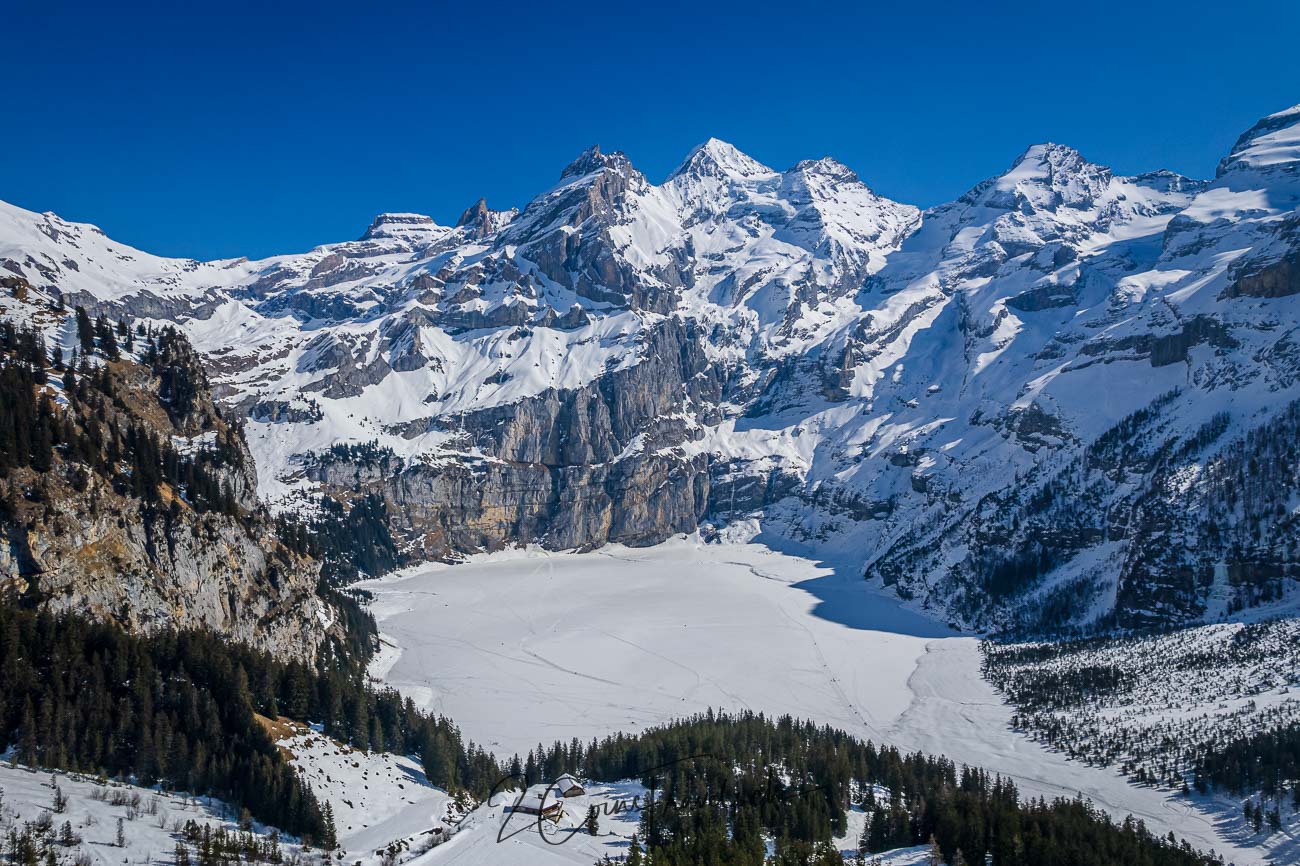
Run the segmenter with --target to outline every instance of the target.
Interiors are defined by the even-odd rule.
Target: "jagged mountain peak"
[[[1014,161],[1010,170],[1003,175],[1004,179],[1017,182],[1032,181],[1042,182],[1055,187],[1061,187],[1084,175],[1110,175],[1110,168],[1089,162],[1076,148],[1052,142],[1046,142],[1030,146]]]
[[[1025,208],[1051,210],[1062,205],[1076,208],[1089,206],[1110,185],[1113,175],[1108,167],[1089,162],[1075,148],[1051,142],[1031,145],[1018,157],[1007,171],[979,184],[958,200],[963,203],[1010,210]]]
[[[455,225],[456,228],[460,228],[477,223],[484,219],[489,212],[487,207],[485,198],[480,197],[475,204],[467,208],[461,215]]]
[[[797,205],[801,205],[804,198],[817,202],[853,199],[860,204],[895,210],[899,209],[919,214],[919,210],[910,205],[894,201],[878,194],[867,185],[853,169],[831,157],[825,157],[815,160],[802,160],[782,174],[782,186]]]
[[[603,152],[598,144],[594,144],[585,150],[561,172],[561,181],[587,176],[606,169],[611,169],[626,174],[636,172],[630,161],[622,151],[615,151],[608,153]]]
[[[766,177],[775,174],[773,170],[747,155],[729,143],[716,138],[711,137],[691,151],[680,166],[670,176],[669,180],[686,175],[693,176],[755,178]]]
[[[498,211],[488,208],[485,199],[481,197],[477,202],[466,209],[460,216],[455,225],[456,229],[465,229],[470,236],[478,239],[482,239],[506,226],[518,214],[518,210],[514,208],[503,211]]]
[[[1012,169],[1024,163],[1039,164],[1081,166],[1087,162],[1079,151],[1071,146],[1050,141],[1046,141],[1030,145],[1012,162]]]
[[[819,176],[837,183],[862,184],[860,177],[848,166],[831,157],[827,156],[814,160],[801,160],[789,169],[788,174],[799,174],[807,176]]]
[[[795,209],[794,217],[779,231],[779,236],[811,249],[822,248],[841,260],[840,265],[849,283],[859,281],[871,266],[879,267],[883,262],[882,254],[897,244],[914,229],[920,214],[917,208],[890,200],[873,192],[852,169],[829,157],[799,162],[782,175],[782,197]]]
[[[561,171],[561,179],[568,177],[585,175],[602,167],[603,163],[603,154],[599,144],[593,144],[583,151]]]

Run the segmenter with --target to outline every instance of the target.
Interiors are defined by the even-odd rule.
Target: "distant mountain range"
[[[445,558],[515,543],[582,549],[612,542],[646,545],[697,527],[859,560],[865,577],[961,626],[1022,631],[1181,624],[1294,601],[1299,580],[1296,511],[1300,495],[1300,105],[1265,118],[1243,134],[1209,181],[1162,171],[1122,178],[1062,145],[1039,144],[955,201],[925,211],[878,196],[846,166],[827,158],[775,172],[717,139],[702,144],[661,184],[653,184],[621,154],[588,149],[522,211],[497,211],[478,201],[450,228],[418,214],[380,214],[360,239],[268,259],[204,262],[156,257],[111,240],[97,228],[0,204],[0,270],[93,315],[179,325],[198,351],[225,415],[242,415],[263,501],[278,511],[303,511],[321,494],[347,502],[369,493],[385,500],[390,528],[408,558]],[[71,318],[50,324],[50,340],[75,345]]]

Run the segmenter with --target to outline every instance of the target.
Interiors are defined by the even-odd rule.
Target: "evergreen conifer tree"
[[[89,316],[84,307],[79,305],[75,309],[75,318],[78,340],[83,355],[90,354],[95,350],[95,330]]]

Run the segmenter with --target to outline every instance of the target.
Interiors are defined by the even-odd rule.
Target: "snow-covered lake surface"
[[[1201,849],[1214,849],[1239,866],[1265,862],[1263,851],[1235,846],[1219,835],[1214,814],[1193,808],[1185,798],[1130,784],[1112,770],[1072,762],[1010,730],[1010,710],[981,676],[978,640],[952,631],[871,590],[856,571],[783,554],[756,544],[710,544],[682,537],[652,548],[608,547],[586,555],[515,551],[479,557],[459,566],[425,565],[362,584],[376,596],[372,608],[387,645],[371,671],[425,707],[455,719],[467,736],[504,757],[557,741],[635,730],[712,707],[808,717],[905,750],[918,749],[1013,777],[1025,796],[1083,795],[1117,815],[1133,814],[1161,833],[1171,830]]]

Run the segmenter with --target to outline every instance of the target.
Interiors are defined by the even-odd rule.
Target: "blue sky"
[[[624,151],[654,182],[662,179],[696,143],[716,135],[777,169],[804,158],[836,156],[882,194],[921,205],[939,204],[1004,168],[1029,144],[1051,139],[1124,173],[1165,167],[1204,178],[1238,135],[1260,116],[1300,102],[1300,5],[1293,0],[1220,2],[823,4],[819,3],[453,4],[430,3],[200,4],[68,3],[12,3],[6,11],[4,135],[0,137],[0,199],[100,225],[113,237],[153,252],[206,258],[294,251],[359,235],[375,212],[419,211],[448,223],[482,194],[493,207],[521,206],[556,179],[562,167],[590,143]]]

